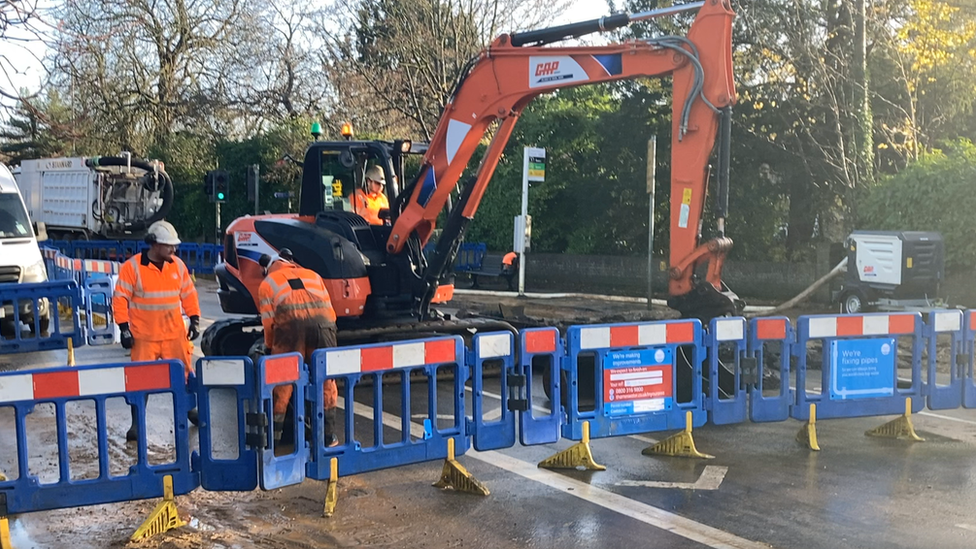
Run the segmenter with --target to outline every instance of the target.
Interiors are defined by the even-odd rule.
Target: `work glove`
[[[190,341],[196,340],[200,335],[200,331],[199,327],[200,317],[198,316],[190,316],[190,322],[187,337]]]
[[[121,323],[119,326],[120,330],[120,334],[121,344],[123,348],[128,350],[132,348],[133,344],[133,337],[129,327],[129,323]]]

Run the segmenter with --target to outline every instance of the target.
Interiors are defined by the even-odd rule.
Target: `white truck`
[[[46,268],[38,246],[38,241],[47,239],[44,223],[38,223],[36,236],[17,185],[9,169],[0,163],[0,286],[5,284],[38,283],[47,281]],[[32,300],[23,300],[16,304],[12,301],[0,301],[0,332],[8,333],[14,318],[14,306],[18,306],[20,320],[29,326],[34,326],[35,313]],[[41,332],[47,331],[50,324],[50,306],[46,298],[38,301],[39,324]]]
[[[161,162],[133,159],[130,154],[124,152],[116,157],[83,157],[24,160],[13,172],[31,218],[36,222],[45,223],[49,234],[53,240],[139,238],[147,227],[154,222],[165,217],[172,206],[174,194],[172,182]]]

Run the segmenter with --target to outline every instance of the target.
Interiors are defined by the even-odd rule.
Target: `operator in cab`
[[[384,225],[385,221],[379,217],[380,210],[389,209],[389,201],[384,192],[385,184],[385,179],[382,167],[373,165],[365,172],[365,180],[366,190],[358,189],[350,199],[354,211],[362,217],[371,225]]]

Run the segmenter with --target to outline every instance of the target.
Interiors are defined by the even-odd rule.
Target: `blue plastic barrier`
[[[210,491],[252,491],[258,486],[258,455],[255,449],[264,447],[266,440],[266,431],[271,428],[266,416],[255,412],[255,372],[251,360],[246,357],[217,357],[198,359],[196,366],[196,376],[191,379],[191,386],[197,393],[198,401],[200,453],[194,456],[194,469],[200,472],[201,487]],[[236,458],[219,458],[215,456],[214,409],[214,391],[234,391],[233,408],[236,414],[235,431],[221,430],[221,439],[233,435],[237,438],[233,443],[222,442],[235,450]]]
[[[748,352],[746,322],[745,318],[717,318],[712,320],[704,337],[704,342],[708,359],[708,398],[706,402],[712,424],[719,425],[741,423],[747,419],[747,404],[746,387],[743,381],[742,363]],[[729,375],[726,369],[731,370],[732,384],[731,392],[722,392],[722,386],[726,385],[725,376]]]
[[[793,329],[787,317],[753,318],[749,324],[749,354],[756,366],[754,383],[750,384],[749,397],[750,420],[754,422],[764,422],[783,421],[790,416],[795,393],[790,387],[791,375],[791,347],[794,337]],[[766,395],[766,369],[775,370],[778,374],[779,391],[774,395]]]
[[[30,352],[42,350],[62,349],[67,347],[67,339],[72,338],[74,346],[83,346],[85,342],[80,325],[78,311],[83,308],[82,293],[77,283],[72,280],[57,281],[31,284],[0,284],[0,304],[5,318],[0,323],[5,333],[0,339],[0,354]],[[70,312],[70,320],[64,321],[59,313],[59,305]],[[43,331],[41,326],[42,317],[46,314],[50,320],[47,331]],[[23,324],[29,324],[29,329],[24,329]]]
[[[816,404],[818,419],[856,417],[901,414],[905,413],[905,398],[912,398],[912,411],[917,412],[924,407],[921,359],[923,340],[923,328],[921,315],[917,313],[878,313],[857,315],[822,315],[799,317],[796,344],[790,348],[796,360],[796,403],[791,414],[795,419],[808,420],[810,404]],[[898,360],[902,355],[899,343],[905,339],[909,340],[912,375],[910,388],[902,389],[898,387],[897,370]],[[811,342],[820,343],[822,376],[819,388],[807,387],[808,357]]]
[[[140,240],[128,240],[114,241],[110,240],[96,241],[75,240],[77,241],[47,241],[43,245],[57,249],[68,258],[75,259],[103,260],[121,263],[130,257],[149,248],[148,244]],[[215,265],[223,249],[222,245],[210,244],[182,243],[177,249],[177,253],[190,270],[198,274],[213,274]]]
[[[963,329],[964,345],[959,356],[955,357],[961,364],[963,371],[963,398],[962,405],[966,408],[976,408],[976,310],[966,310],[964,314]]]
[[[0,407],[11,407],[15,414],[17,454],[17,479],[0,482],[0,501],[6,501],[6,513],[22,513],[161,497],[163,493],[163,477],[172,475],[175,494],[187,494],[199,485],[197,474],[191,471],[187,415],[194,401],[184,385],[183,365],[178,360],[152,363],[102,365],[0,373]],[[65,407],[68,402],[94,401],[97,433],[97,479],[71,480],[68,427]],[[140,434],[137,446],[137,462],[123,475],[111,475],[106,406],[106,400],[115,397],[124,397],[128,404],[136,408]],[[43,440],[27,436],[26,420],[39,403],[54,403],[57,432],[56,447],[59,465],[59,479],[46,485],[29,471],[29,457],[43,451]],[[148,460],[146,434],[146,395],[157,393],[171,394],[173,403],[172,423],[175,443],[175,462],[151,466]]]
[[[115,343],[115,327],[112,310],[112,298],[114,290],[114,285],[111,278],[87,279],[84,283],[84,303],[86,314],[86,334],[88,346],[109,345]]]
[[[520,412],[520,421],[519,436],[522,445],[548,444],[559,440],[562,422],[560,365],[564,355],[563,343],[557,328],[531,328],[520,331],[520,347],[519,358],[525,382],[523,398],[527,404],[527,409]],[[537,375],[542,375],[544,384],[547,376],[549,393],[552,397],[550,413],[546,414],[541,413],[537,416],[533,403],[535,398],[533,381]],[[547,370],[549,375],[544,375]]]
[[[283,440],[293,441],[289,448],[279,444],[274,439],[273,421],[269,421],[269,425],[264,434],[265,439],[260,446],[259,476],[262,489],[270,490],[301,483],[304,479],[308,452],[305,442],[305,407],[308,378],[307,369],[299,353],[286,354],[263,357],[258,361],[255,385],[257,389],[257,410],[263,411],[264,416],[273,420],[273,389],[278,386],[289,384],[293,386],[293,394],[291,398],[294,420],[286,427],[290,427],[290,433],[284,433]]]
[[[319,350],[313,353],[309,399],[312,403],[312,425],[311,458],[306,473],[309,478],[325,480],[330,478],[330,459],[337,456],[339,475],[347,475],[446,458],[448,439],[454,439],[457,456],[463,454],[469,446],[469,439],[466,435],[464,385],[467,375],[463,340],[458,336]],[[323,384],[328,378],[341,382],[339,406],[345,409],[344,426],[335,428],[340,437],[339,447],[325,448],[323,437],[324,422]],[[399,378],[400,401],[399,418],[399,441],[384,443],[383,430],[384,375]],[[373,410],[372,427],[372,444],[363,445],[355,425],[354,404],[356,384],[365,378],[373,382],[367,406]],[[426,378],[427,407],[422,436],[412,435],[410,375],[415,372]],[[453,416],[451,426],[438,428],[438,401],[436,377],[439,369],[453,369]]]
[[[455,272],[469,272],[482,270],[484,258],[487,252],[487,247],[485,243],[462,243],[459,247],[455,262],[454,268]]]
[[[965,334],[963,330],[963,312],[959,310],[939,310],[928,312],[923,326],[926,352],[925,363],[927,378],[923,390],[926,396],[928,408],[933,410],[958,408],[962,405],[964,368],[957,358],[965,347]],[[939,364],[937,346],[940,335],[948,338],[950,343],[949,364],[949,379],[947,384],[940,384],[937,379],[937,368]]]
[[[591,436],[595,438],[685,428],[687,412],[691,412],[693,426],[703,426],[707,417],[701,386],[702,364],[705,358],[700,320],[681,320],[611,325],[571,326],[567,333],[569,351],[561,369],[567,374],[569,385],[566,423],[562,427],[563,438],[581,441],[584,422],[589,422]],[[594,410],[581,411],[579,390],[580,359],[584,356],[593,360]],[[678,395],[678,376],[688,381],[689,394]]]
[[[511,447],[516,443],[516,413],[527,408],[526,400],[520,398],[520,388],[525,386],[525,376],[515,371],[514,348],[514,336],[508,332],[476,334],[473,342],[474,350],[470,353],[468,363],[471,369],[472,395],[472,406],[469,430],[474,448],[479,451]],[[501,407],[499,417],[489,420],[484,417],[484,369],[488,364],[493,364],[499,368]]]

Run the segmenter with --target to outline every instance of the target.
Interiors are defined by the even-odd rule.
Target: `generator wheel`
[[[854,290],[850,290],[841,295],[841,304],[843,313],[848,314],[855,314],[865,312],[867,304],[865,297],[861,292]]]

